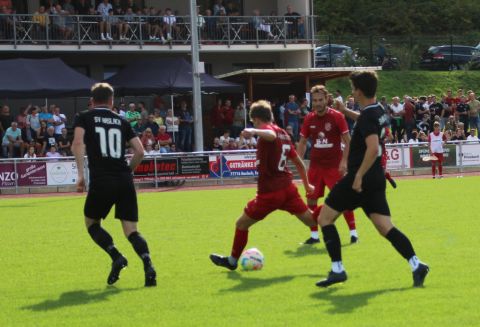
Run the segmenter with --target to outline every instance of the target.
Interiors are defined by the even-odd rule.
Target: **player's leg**
[[[433,155],[437,156],[438,160],[438,166],[439,178],[443,178],[443,162],[444,158],[443,153],[436,153]]]
[[[231,270],[235,270],[238,264],[238,260],[240,257],[248,242],[248,235],[250,226],[254,225],[258,220],[250,218],[244,211],[241,217],[237,220],[235,233],[231,253],[230,257],[224,256],[217,254],[211,254],[210,257],[211,260],[215,265],[224,267]]]
[[[348,226],[350,233],[350,240],[352,244],[358,242],[358,234],[356,230],[355,217],[353,211],[348,210],[343,212],[343,215]],[[338,169],[336,168],[330,168],[324,172],[324,181],[330,191],[334,186],[342,177]]]
[[[435,178],[436,172],[436,163],[433,159],[431,162],[432,170],[432,178]]]
[[[316,210],[318,201],[319,198],[323,197],[324,193],[325,184],[321,176],[321,172],[317,167],[317,169],[311,167],[308,171],[308,178],[310,182],[315,188],[314,192],[311,196],[307,197],[307,205],[309,209],[313,212]],[[303,244],[315,244],[320,242],[318,229],[318,225],[310,226],[310,236]]]
[[[147,242],[143,237],[137,230],[137,222],[133,221],[121,220],[123,230],[125,235],[132,245],[135,251],[142,261],[144,266],[145,276],[145,286],[156,286],[156,273],[151,260],[148,246]]]

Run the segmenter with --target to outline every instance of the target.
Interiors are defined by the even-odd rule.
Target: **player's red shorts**
[[[257,194],[256,198],[250,201],[245,208],[245,214],[251,218],[257,220],[261,220],[267,216],[270,213],[276,210],[283,210],[288,212],[291,214],[300,214],[308,210],[308,208],[299,193],[297,187],[293,184],[292,184],[286,188],[273,192]]]
[[[442,163],[444,160],[444,154],[442,153],[434,153],[431,155],[433,155],[438,158],[438,161],[431,161],[433,165],[434,164],[436,163],[434,162]]]
[[[308,171],[308,177],[310,184],[314,185],[315,189],[314,193],[307,198],[311,199],[316,200],[324,196],[325,186],[326,186],[331,190],[336,183],[340,180],[342,176],[338,170],[338,167],[330,168],[314,167],[310,167]]]
[[[384,170],[386,170],[387,164],[387,156],[386,152],[383,152],[383,153],[381,157],[381,165]]]

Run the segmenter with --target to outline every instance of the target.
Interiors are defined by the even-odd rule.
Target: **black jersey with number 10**
[[[125,159],[125,151],[126,143],[136,136],[129,123],[117,114],[106,108],[94,108],[94,109],[82,112],[76,115],[74,125],[74,127],[80,127],[85,130],[84,143],[85,143],[89,169],[92,177],[103,175],[113,175],[131,171]]]

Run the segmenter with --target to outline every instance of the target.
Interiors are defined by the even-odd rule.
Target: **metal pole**
[[[203,125],[202,116],[201,93],[201,83],[199,69],[199,59],[198,28],[197,4],[195,0],[190,0],[190,15],[191,37],[192,66],[193,80],[193,99],[194,119],[195,151],[203,151],[204,147],[203,142]]]
[[[15,187],[15,191],[16,189],[15,193],[17,194],[19,193],[18,186],[18,179],[19,179],[17,171],[17,160],[18,159],[14,158],[14,171]],[[14,147],[13,150],[14,151],[15,151]],[[13,157],[13,154],[12,155]]]
[[[175,124],[174,116],[175,118],[174,105],[174,97],[173,93],[170,97],[171,101],[172,117],[172,130],[173,142],[176,146],[176,139],[175,134],[176,136],[175,128]]]
[[[244,128],[248,127],[247,126],[247,118],[246,101],[246,95],[244,91],[243,95],[243,99],[244,113],[245,111],[244,116]]]

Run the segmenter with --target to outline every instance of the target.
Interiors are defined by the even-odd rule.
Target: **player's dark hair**
[[[109,99],[113,97],[114,92],[113,88],[110,84],[106,83],[97,83],[92,86],[91,91],[91,96],[94,102],[95,103],[99,104],[100,103],[107,103]]]
[[[264,122],[271,122],[273,117],[271,108],[270,104],[266,101],[265,100],[261,100],[253,103],[250,108],[250,119],[258,118],[259,119]]]
[[[377,87],[378,79],[377,74],[373,71],[355,71],[350,74],[350,79],[354,89],[358,89],[363,93],[366,98],[371,98],[375,97]]]

